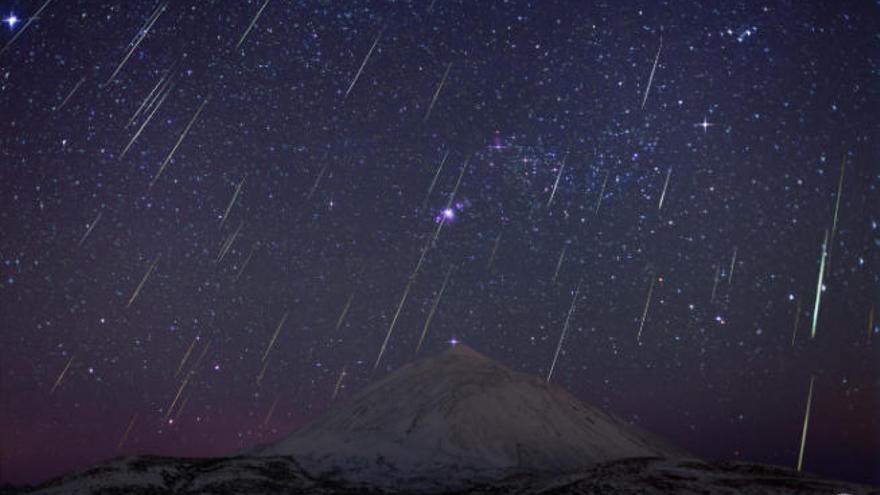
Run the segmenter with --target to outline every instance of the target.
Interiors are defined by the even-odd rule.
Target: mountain
[[[445,484],[465,486],[475,480],[496,479],[510,473],[533,472],[559,473],[580,470],[601,462],[630,457],[679,457],[682,452],[578,400],[562,388],[531,375],[515,372],[463,345],[457,345],[441,355],[406,365],[366,388],[347,401],[330,408],[325,414],[275,444],[253,449],[252,455],[292,455],[308,470],[318,475],[338,473],[351,481],[398,487],[423,484],[425,479],[442,478]]]
[[[577,400],[560,387],[533,376],[513,371],[460,344],[443,354],[406,365],[349,398],[333,405],[325,414],[277,442],[226,457],[205,459],[134,456],[116,458],[76,474],[62,476],[31,489],[9,487],[6,493],[65,494],[211,494],[224,495],[406,493],[474,495],[515,494],[525,495],[650,494],[697,493],[713,495],[730,494],[880,494],[869,487],[821,479],[791,469],[753,464],[700,461],[658,439]]]

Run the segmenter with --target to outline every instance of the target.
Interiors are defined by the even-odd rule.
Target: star
[[[704,120],[700,123],[697,123],[693,125],[696,127],[702,127],[705,134],[707,131],[708,127],[716,125],[713,123],[711,123],[707,121],[707,117],[704,116]]]
[[[8,24],[8,25],[10,29],[14,29],[15,25],[20,21],[14,14],[11,14],[4,19],[3,18],[3,22]]]
[[[461,342],[454,337],[452,337],[447,343],[454,347],[455,346]]]

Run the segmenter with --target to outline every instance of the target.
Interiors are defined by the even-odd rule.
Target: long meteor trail
[[[557,190],[560,179],[565,167],[566,159],[567,161],[567,152],[565,156],[564,156],[558,173],[549,199],[547,205],[548,209],[551,206]]]
[[[245,182],[246,178],[243,178],[237,186],[231,199],[221,219],[220,224],[221,228],[225,222],[235,203],[238,197]]]
[[[159,4],[143,27],[137,33],[130,44],[130,48],[122,60],[117,66],[106,82],[101,86],[107,86],[113,81],[143,40],[146,38],[150,30],[164,11],[166,8],[166,4]]]
[[[648,311],[653,289],[656,280],[653,276],[650,285],[642,315],[638,333],[637,336],[637,342],[640,343],[640,339]]]
[[[428,315],[415,351],[416,355],[418,353],[428,332],[431,322],[443,295],[450,276],[453,270],[453,266],[450,266],[444,278],[443,282],[439,291],[434,299],[433,303]]]
[[[641,108],[644,109],[653,80],[658,63],[660,55],[662,50],[663,44],[662,36],[661,35],[659,45],[657,53],[655,57],[654,61],[647,85],[643,98]]]
[[[138,296],[144,285],[148,279],[155,269],[161,257],[161,254],[158,254],[154,259],[141,281],[138,285],[127,303],[126,307],[130,307],[135,300]]]
[[[61,372],[54,383],[50,390],[49,395],[53,394],[55,389],[59,386],[72,363],[74,358],[71,356],[66,365]]]
[[[800,447],[797,465],[797,471],[801,471],[802,469],[805,445],[808,428],[814,383],[814,377],[811,376],[810,384],[803,423]]]
[[[434,94],[430,104],[423,119],[423,123],[427,121],[430,115],[440,93],[444,85],[452,65],[452,61],[447,66],[441,81]]]
[[[358,70],[345,93],[343,99],[347,98],[349,94],[352,90],[362,73],[364,68],[381,38],[382,34],[383,34],[381,29],[380,31],[375,39]]]
[[[575,310],[577,300],[579,295],[580,283],[577,288],[565,321],[551,365],[550,369],[545,380],[549,383],[552,377],[563,343],[565,337],[569,326],[570,320]]]
[[[822,291],[823,286],[823,282],[829,237],[828,231],[826,230],[822,248],[816,293],[815,301],[813,311],[811,329],[811,338],[815,338]]]
[[[447,150],[442,159],[439,165],[423,201],[422,208],[425,208],[432,192],[435,186],[439,176],[446,161],[449,155],[449,151]]]
[[[253,28],[255,24],[259,18],[269,2],[269,0],[265,0],[265,1],[258,11],[245,31],[242,35],[234,49],[238,49],[242,44],[246,38]]]
[[[410,277],[408,281],[393,318],[379,352],[374,366],[374,370],[377,369],[383,355],[387,347],[388,342],[391,336],[403,306],[413,283],[414,277]]]
[[[285,312],[285,313],[279,322],[273,335],[262,357],[262,361],[266,361],[267,358],[288,316],[289,312]]]
[[[661,195],[659,201],[658,207],[658,211],[661,210],[663,205],[666,194],[670,179],[672,170],[672,166],[668,170],[666,177]]]
[[[86,231],[79,241],[78,246],[82,246],[87,238],[91,233],[102,217],[103,211],[99,211],[95,219],[89,225]]]

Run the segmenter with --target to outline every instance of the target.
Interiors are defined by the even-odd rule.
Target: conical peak
[[[459,343],[453,343],[450,349],[449,349],[444,353],[445,355],[466,357],[471,358],[477,359],[485,361],[491,361],[489,358],[478,352],[469,346],[465,344]]]

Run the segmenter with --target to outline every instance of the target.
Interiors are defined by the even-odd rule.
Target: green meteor
[[[820,260],[820,265],[818,277],[817,287],[812,319],[811,334],[811,338],[815,338],[818,317],[820,306],[823,283],[823,278],[825,270],[825,265],[827,256],[828,238],[828,232],[826,229],[824,240],[822,246],[822,252]]]

